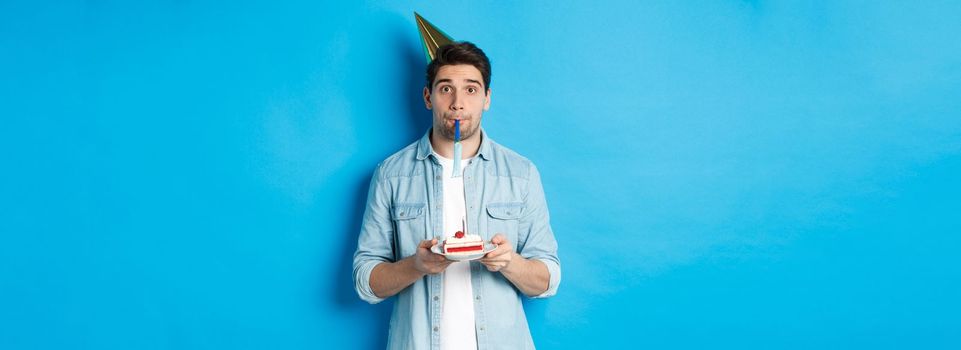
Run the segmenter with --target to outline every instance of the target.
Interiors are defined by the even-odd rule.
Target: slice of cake
[[[461,231],[457,231],[454,236],[445,240],[443,248],[444,254],[471,254],[483,251],[484,243],[480,236],[475,234],[465,234]]]

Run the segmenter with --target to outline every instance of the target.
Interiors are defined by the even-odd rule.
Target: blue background
[[[350,266],[369,178],[377,162],[424,134],[430,118],[419,97],[425,63],[411,12],[416,10],[453,37],[478,43],[493,60],[492,105],[483,122],[491,137],[535,161],[542,173],[565,274],[557,297],[526,303],[533,334],[539,347],[568,349],[628,347],[688,349],[851,348],[961,348],[961,265],[957,260],[961,225],[961,2],[716,1],[619,3],[381,2],[352,3],[284,2],[1,2],[0,16],[0,349],[246,349],[381,348],[385,342],[389,303],[371,306],[359,301],[352,288]]]

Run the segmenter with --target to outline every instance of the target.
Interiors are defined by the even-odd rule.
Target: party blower
[[[460,133],[460,120],[455,118],[455,138],[453,146],[453,173],[452,177],[461,177],[462,175],[460,169],[461,167],[462,149]]]

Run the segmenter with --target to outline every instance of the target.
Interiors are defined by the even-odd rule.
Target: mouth
[[[460,120],[461,126],[462,127],[464,127],[465,123],[469,123],[469,119],[459,118],[445,118],[445,125],[451,128],[455,127],[455,120]]]

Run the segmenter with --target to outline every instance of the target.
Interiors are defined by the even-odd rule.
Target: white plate
[[[488,242],[484,242],[484,251],[470,254],[443,254],[442,246],[444,242],[439,242],[439,243],[431,247],[431,251],[436,254],[445,256],[448,260],[457,261],[467,261],[479,259],[491,251],[493,251],[497,246],[492,243]]]

